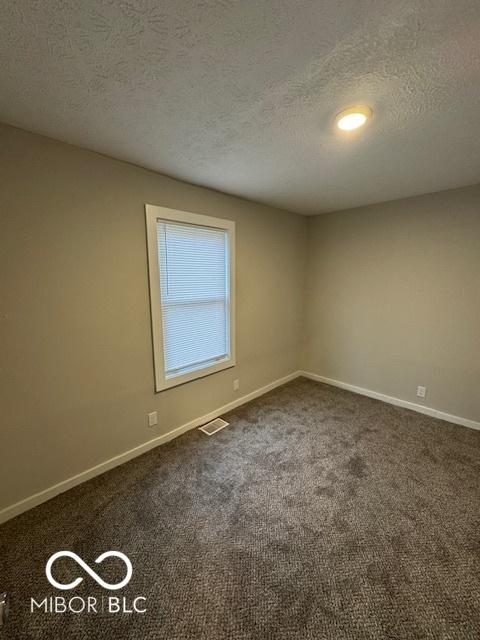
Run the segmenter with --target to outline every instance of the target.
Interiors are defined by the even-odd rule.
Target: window
[[[234,222],[150,205],[146,205],[149,274],[156,390],[160,391],[235,365],[234,320]]]

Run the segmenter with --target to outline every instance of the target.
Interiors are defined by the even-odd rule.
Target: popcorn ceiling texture
[[[272,0],[258,2],[125,0],[43,1],[17,0],[0,8],[1,103],[0,120],[193,182],[303,213],[311,214],[476,183],[480,175],[480,3],[476,0],[437,1],[364,0],[295,2]],[[340,109],[360,101],[370,104],[375,112],[371,126],[348,141],[333,130],[332,119]]]

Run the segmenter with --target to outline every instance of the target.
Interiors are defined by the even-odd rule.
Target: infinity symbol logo
[[[127,572],[125,578],[120,582],[116,584],[110,584],[106,582],[93,570],[76,554],[70,551],[59,551],[50,557],[46,565],[46,574],[47,578],[52,585],[58,589],[63,590],[69,590],[76,587],[83,581],[83,577],[79,577],[69,584],[63,584],[56,581],[52,575],[52,567],[55,561],[61,557],[70,557],[78,564],[101,586],[105,589],[112,590],[117,590],[123,588],[131,579],[133,571],[132,565],[128,557],[123,553],[116,551],[108,551],[100,555],[95,561],[98,564],[102,563],[107,557],[117,557],[124,561],[127,568]]]

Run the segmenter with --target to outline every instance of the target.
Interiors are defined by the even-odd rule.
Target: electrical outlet
[[[158,418],[157,411],[155,411],[148,414],[148,426],[151,427],[152,427],[158,424]]]
[[[233,382],[233,390],[235,390],[235,391],[240,389],[240,383],[239,379],[235,379]]]
[[[422,386],[418,386],[417,389],[417,397],[424,398],[426,397],[426,387]]]

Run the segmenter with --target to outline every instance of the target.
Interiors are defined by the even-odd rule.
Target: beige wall
[[[16,502],[200,416],[299,368],[306,220],[302,217],[169,179],[149,171],[6,126],[0,126],[0,301],[1,422],[0,427],[0,509]],[[144,202],[236,220],[237,230],[237,367],[159,394],[154,392],[145,231]],[[147,429],[147,412],[158,410],[160,426]],[[241,379],[241,392],[232,392],[233,378]]]
[[[0,124],[0,510],[219,407],[300,368],[311,372],[417,403],[416,385],[429,387],[425,405],[468,419],[480,420],[480,186],[324,215],[308,219],[163,177],[152,172]],[[144,202],[236,220],[237,231],[237,367],[155,395],[154,391],[144,215]],[[158,410],[160,426],[148,430],[147,412]],[[233,378],[241,378],[241,392],[232,392]]]
[[[480,421],[480,186],[476,186],[319,216],[309,220],[309,261],[307,273],[306,343],[303,368],[311,372],[405,400],[416,402],[467,419]],[[424,402],[415,396],[417,384],[429,387]]]

